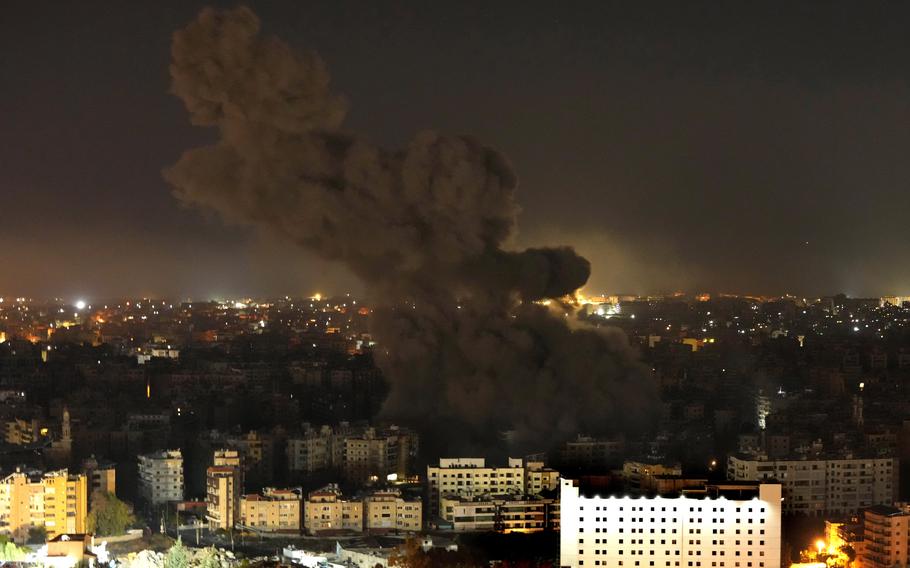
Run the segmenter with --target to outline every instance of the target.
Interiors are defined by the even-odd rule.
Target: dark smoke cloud
[[[195,125],[218,127],[221,137],[216,145],[190,150],[164,174],[179,199],[188,204],[218,211],[228,222],[264,226],[324,258],[343,263],[364,282],[376,307],[373,332],[382,348],[376,359],[393,386],[385,410],[388,415],[471,444],[487,444],[508,429],[520,445],[541,447],[578,431],[596,434],[639,426],[649,418],[655,388],[621,332],[584,327],[570,316],[532,301],[565,296],[584,284],[590,273],[590,263],[567,247],[506,251],[502,245],[515,233],[517,177],[505,157],[469,137],[421,132],[401,151],[388,151],[341,129],[347,103],[330,90],[328,73],[321,59],[313,53],[297,54],[281,41],[261,36],[257,17],[246,7],[228,11],[204,10],[195,21],[174,35],[171,72],[174,93],[183,100]]]

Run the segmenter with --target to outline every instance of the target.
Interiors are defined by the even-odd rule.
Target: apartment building
[[[905,567],[910,563],[910,513],[892,506],[876,505],[863,511],[863,536],[862,545],[858,551],[858,564],[864,568],[882,568]]]
[[[259,532],[282,533],[300,533],[303,527],[302,504],[302,495],[297,491],[286,489],[265,488],[261,495],[255,494],[242,496],[240,500],[240,523],[243,528]]]
[[[238,450],[244,468],[244,477],[261,482],[271,481],[274,464],[274,441],[271,435],[264,435],[256,431],[251,431],[243,435],[226,437],[225,444],[229,447]]]
[[[365,429],[360,435],[347,437],[344,441],[344,459],[341,471],[344,479],[359,483],[384,479],[392,473],[400,477],[405,477],[417,452],[417,438],[415,433],[397,426],[392,426],[383,430],[372,428]]]
[[[465,497],[469,498],[494,494],[533,495],[545,490],[555,490],[558,485],[559,472],[544,467],[542,462],[526,462],[519,458],[509,458],[508,465],[503,467],[487,466],[484,458],[441,458],[438,466],[427,466],[427,476],[429,509],[431,517],[440,516],[441,498],[449,496]]]
[[[240,514],[240,499],[243,483],[243,470],[240,456],[237,450],[222,449],[214,451],[213,460],[213,465],[207,469],[206,478],[206,516],[211,530],[219,529],[226,530],[233,528],[239,520]]]
[[[419,499],[413,500],[404,499],[398,490],[391,489],[374,492],[363,499],[364,508],[363,513],[365,528],[369,531],[408,531],[419,532],[422,528],[422,503]]]
[[[560,504],[557,498],[546,498],[538,495],[522,497],[514,495],[483,495],[471,497],[444,496],[441,501],[441,517],[456,532],[492,531],[501,532],[536,532],[559,529]]]
[[[396,474],[403,477],[410,471],[418,449],[419,438],[413,431],[393,425],[385,428],[358,426],[343,423],[336,427],[324,426],[317,430],[307,426],[302,434],[288,438],[286,447],[289,469],[293,472],[310,473],[332,469],[340,471],[344,479],[361,483],[384,478],[390,474]]]
[[[544,491],[554,491],[558,489],[560,475],[558,471],[545,466],[544,462],[540,461],[525,461],[525,493],[531,495],[537,495]]]
[[[363,532],[363,503],[358,500],[343,500],[340,489],[335,485],[331,484],[321,489],[310,493],[304,504],[304,525],[308,534],[315,535],[323,532],[340,531],[348,531]]]
[[[15,418],[5,423],[5,440],[8,444],[17,445],[26,445],[33,444],[48,437],[48,428],[42,428],[38,420],[34,419],[26,419]]]
[[[842,457],[795,459],[769,459],[762,457],[733,455],[728,459],[727,478],[734,481],[754,481],[775,480],[781,483],[783,490],[783,513],[813,516],[839,516],[856,514],[861,509],[875,505],[891,505],[897,496],[898,463],[896,458],[886,457],[857,458],[852,456]]]
[[[156,506],[184,500],[184,487],[183,460],[181,450],[166,450],[138,456],[138,471],[140,495],[149,505]]]
[[[61,534],[84,533],[88,506],[87,477],[83,474],[70,474],[66,469],[57,471],[44,473],[18,471],[4,478],[0,483],[0,533],[5,534],[17,542],[26,542],[30,528],[43,528],[50,539]]]
[[[621,568],[781,568],[781,488],[780,484],[734,483],[707,485],[700,490],[685,490],[679,498],[659,497],[603,496],[592,493],[575,480],[563,479],[560,484],[560,566],[567,568],[607,567]]]
[[[627,448],[623,438],[611,439],[599,439],[580,435],[575,439],[564,443],[559,452],[559,463],[567,466],[588,469],[596,469],[610,467],[618,463]]]
[[[329,426],[322,426],[319,430],[311,428],[307,425],[302,434],[288,439],[286,449],[289,469],[293,472],[311,473],[337,467],[341,464],[344,450],[344,438],[350,427],[343,423],[336,430]]]
[[[646,461],[635,460],[623,462],[622,475],[628,490],[635,492],[651,492],[656,491],[658,483],[657,480],[658,476],[682,476],[682,469],[680,464],[664,464],[659,461]]]
[[[88,489],[89,497],[94,491],[99,491],[116,495],[116,473],[115,464],[108,462],[100,462],[94,457],[86,458],[82,463],[82,471],[87,477],[89,486]]]
[[[357,498],[345,499],[337,485],[331,484],[319,490],[310,493],[304,503],[304,526],[308,534],[318,534],[328,532],[349,531],[360,532],[364,531],[377,532],[403,531],[418,532],[422,529],[422,516],[423,508],[421,500],[404,498],[398,489],[381,489]]]

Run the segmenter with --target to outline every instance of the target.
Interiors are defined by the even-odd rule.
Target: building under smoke
[[[503,247],[516,228],[516,174],[503,156],[470,137],[421,132],[402,150],[387,150],[342,129],[347,103],[330,89],[329,73],[316,53],[296,53],[279,39],[261,36],[259,20],[247,7],[224,11],[207,9],[173,38],[172,91],[183,100],[194,125],[217,128],[220,137],[214,145],[189,150],[165,174],[180,201],[218,211],[228,222],[258,226],[279,234],[326,259],[343,263],[364,281],[376,307],[372,330],[381,347],[376,359],[392,386],[385,413],[429,431],[428,439],[457,439],[469,447],[490,447],[504,430],[517,445],[541,447],[579,431],[596,434],[639,427],[649,418],[655,391],[648,371],[640,365],[622,332],[580,324],[566,309],[543,306],[536,301],[568,295],[587,281],[590,264],[568,247],[508,251]]]

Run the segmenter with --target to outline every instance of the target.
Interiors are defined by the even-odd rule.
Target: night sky
[[[528,2],[323,2],[295,0],[251,3],[267,33],[320,53],[351,110],[345,126],[391,148],[401,146],[421,129],[470,134],[508,155],[520,176],[521,230],[515,245],[572,244],[592,260],[594,274],[586,291],[644,293],[679,289],[774,294],[910,294],[910,191],[910,7],[893,3],[663,3],[548,3],[532,9]],[[0,27],[0,294],[99,298],[124,295],[211,297],[357,291],[360,286],[343,271],[248,229],[226,227],[212,215],[181,207],[160,175],[187,148],[210,142],[213,133],[190,127],[181,103],[167,92],[170,35],[210,2],[6,2]]]

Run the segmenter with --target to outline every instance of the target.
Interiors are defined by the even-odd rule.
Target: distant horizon
[[[202,296],[160,295],[107,295],[96,297],[89,295],[74,295],[28,296],[0,293],[0,308],[5,303],[14,303],[24,300],[28,302],[53,302],[74,305],[81,300],[90,304],[86,307],[103,302],[120,301],[189,302],[221,302],[247,300],[261,302],[283,300],[323,300],[338,299],[343,297],[368,298],[367,293],[343,292],[314,292],[310,295],[268,294],[255,295],[241,294]],[[619,296],[632,296],[637,298],[681,296],[693,299],[702,295],[709,295],[711,301],[719,297],[754,298],[769,300],[789,298],[806,301],[817,301],[842,295],[850,299],[907,298],[910,302],[910,293],[882,293],[873,295],[865,294],[855,295],[844,292],[805,295],[788,293],[778,294],[735,292],[704,290],[685,290],[657,291],[641,293],[618,291],[592,291],[582,288],[575,292],[585,298]]]

